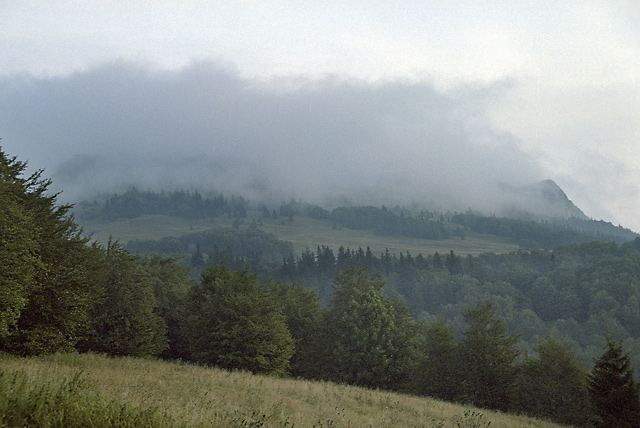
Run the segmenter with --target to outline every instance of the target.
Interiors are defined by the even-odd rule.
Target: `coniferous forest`
[[[311,206],[304,207],[304,215],[327,218],[339,227],[368,229],[382,235],[418,236],[426,239],[463,238],[466,232],[487,233],[490,228],[520,243],[522,251],[462,257],[456,254],[375,254],[369,249],[331,248],[324,246],[294,255],[291,245],[261,231],[258,226],[209,231],[155,241],[101,244],[85,237],[71,212],[71,205],[59,205],[42,171],[26,176],[26,164],[0,151],[0,347],[4,353],[25,356],[62,352],[92,352],[115,356],[151,356],[258,373],[329,381],[433,397],[507,412],[522,413],[583,427],[637,427],[640,416],[639,388],[634,372],[640,351],[640,239],[625,229],[604,227],[600,224],[546,224],[495,218],[485,219],[474,213],[446,215],[428,212],[414,214],[384,207],[345,207],[330,211]],[[159,193],[134,191],[124,195],[111,195],[104,204],[92,207],[88,215],[112,218],[162,212],[185,217],[226,215],[239,219],[245,218],[251,202],[219,195],[211,198],[188,192]],[[277,215],[292,221],[303,212],[299,203],[286,203],[278,211],[262,207],[265,216]]]

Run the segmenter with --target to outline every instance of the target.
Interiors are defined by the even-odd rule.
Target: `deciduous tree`
[[[514,390],[512,410],[529,414],[533,416],[547,418],[563,424],[578,426],[588,426],[590,410],[589,395],[587,387],[587,371],[577,359],[574,351],[560,343],[555,337],[538,338],[538,358],[528,358],[519,365],[516,386]]]
[[[269,292],[279,303],[282,308],[287,327],[295,343],[295,350],[290,361],[290,373],[294,376],[309,379],[320,379],[325,378],[326,347],[323,342],[324,330],[325,311],[321,308],[318,293],[314,290],[298,284],[291,284],[270,280],[268,284]]]
[[[509,406],[509,399],[515,376],[514,361],[519,354],[515,346],[518,339],[515,335],[509,334],[504,321],[495,317],[496,307],[492,301],[480,301],[475,305],[464,309],[463,314],[467,326],[461,345],[462,367],[464,375],[465,394],[468,400],[478,406],[493,409],[506,410]]]
[[[226,369],[244,369],[255,373],[284,374],[294,350],[294,342],[287,328],[285,318],[277,301],[268,291],[267,287],[257,284],[255,275],[248,274],[247,268],[233,272],[222,265],[206,269],[203,273],[199,284],[191,290],[188,300],[187,336],[192,357],[199,363],[219,366]]]
[[[460,345],[457,339],[454,327],[446,324],[443,318],[438,318],[425,326],[424,339],[421,349],[420,363],[416,375],[416,387],[415,391],[419,394],[434,397],[448,401],[455,402],[463,401],[463,372],[461,368]]]
[[[332,361],[334,369],[333,380],[370,387],[389,388],[397,388],[402,375],[402,367],[407,367],[402,359],[410,352],[411,342],[401,340],[404,330],[409,328],[403,315],[383,293],[384,282],[379,275],[369,276],[364,268],[355,267],[336,274],[334,294],[328,314],[328,324],[329,342],[332,347]]]
[[[195,285],[195,281],[190,275],[188,267],[181,265],[175,258],[164,258],[157,255],[142,261],[145,270],[149,274],[154,296],[157,304],[155,311],[163,320],[167,329],[167,348],[159,355],[163,358],[174,359],[189,359],[188,345],[185,337],[184,326],[187,312],[186,311],[187,296],[190,289]]]
[[[140,258],[129,253],[117,242],[109,242],[106,248],[101,278],[102,292],[100,300],[91,312],[91,335],[81,346],[85,349],[117,356],[157,356],[167,348],[166,325],[163,319],[157,312],[158,305],[154,292],[152,277]]]

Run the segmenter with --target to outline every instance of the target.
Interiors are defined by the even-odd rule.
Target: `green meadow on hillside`
[[[178,363],[130,357],[110,358],[93,354],[55,354],[41,357],[19,358],[3,355],[0,359],[0,422],[1,426],[100,427],[265,427],[332,427],[336,428],[359,427],[413,427],[436,428],[452,427],[465,428],[477,427],[508,428],[560,428],[560,425],[532,418],[487,411],[425,398],[323,382],[315,382],[255,375],[239,371],[227,371]]]
[[[257,227],[284,241],[292,242],[296,255],[308,249],[313,250],[322,245],[336,249],[341,246],[353,249],[370,247],[373,253],[379,255],[387,249],[392,253],[409,251],[413,255],[421,254],[448,253],[452,250],[459,255],[476,255],[484,253],[503,253],[518,250],[518,245],[498,237],[469,234],[463,239],[457,238],[438,240],[430,240],[398,236],[384,236],[369,231],[340,228],[334,228],[330,220],[318,220],[307,217],[295,217],[293,222],[283,219],[261,219],[258,212],[249,212],[249,216],[240,227],[247,228],[253,220],[260,221]],[[221,218],[205,219],[188,219],[180,217],[161,215],[144,215],[131,219],[122,218],[113,221],[101,220],[77,220],[87,234],[91,234],[92,238],[104,243],[111,237],[124,243],[134,240],[160,239],[167,236],[176,237],[189,233],[220,227],[232,227],[233,220]]]

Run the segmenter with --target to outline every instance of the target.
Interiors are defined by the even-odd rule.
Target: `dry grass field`
[[[7,427],[7,415],[11,416],[11,406],[35,409],[46,417],[47,405],[35,406],[38,400],[49,402],[53,419],[64,422],[36,426],[81,426],[88,423],[93,426],[224,427],[426,427],[431,427],[559,428],[559,425],[531,418],[486,411],[419,397],[333,384],[253,375],[245,372],[232,372],[183,364],[136,358],[110,358],[96,355],[59,354],[50,356],[28,358],[0,357],[0,423]],[[15,387],[17,374],[24,382],[20,388]],[[71,400],[64,397],[75,393]],[[67,412],[66,419],[59,415]],[[11,397],[12,393],[23,398]]]

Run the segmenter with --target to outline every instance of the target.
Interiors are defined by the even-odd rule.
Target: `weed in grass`
[[[243,418],[240,420],[236,420],[237,426],[239,428],[262,428],[266,427],[266,424],[270,418],[265,414],[258,412],[253,412],[251,416],[247,418]]]
[[[261,412],[253,412],[251,416],[242,419],[238,418],[235,419],[235,426],[239,428],[265,428],[273,425],[271,416]],[[293,428],[296,426],[287,419],[278,426],[285,428]]]
[[[484,415],[479,412],[468,410],[461,415],[454,415],[452,418],[452,422],[454,422],[457,428],[480,428],[489,427],[491,423],[490,421],[484,421]]]
[[[444,419],[439,419],[432,418],[431,420],[431,424],[430,428],[445,428],[444,421]]]
[[[352,426],[351,421],[347,419],[344,408],[341,409],[337,407],[333,410],[335,410],[335,415],[330,417],[322,417],[312,426],[318,428],[341,428],[345,427],[348,428]]]
[[[356,402],[363,405],[371,405],[373,401],[371,392],[366,390],[359,390],[354,393],[354,397]]]

